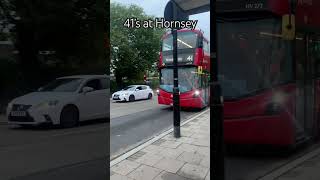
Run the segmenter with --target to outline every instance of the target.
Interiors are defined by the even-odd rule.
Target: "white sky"
[[[169,0],[111,0],[111,2],[115,2],[127,5],[134,4],[139,6],[143,8],[146,14],[151,15],[158,17],[163,17],[164,15],[164,10],[166,5]],[[198,15],[193,15],[188,19],[194,20],[198,20],[198,23],[196,29],[200,29],[205,32],[204,33],[205,37],[210,40],[210,12],[205,12],[207,13],[196,14]]]

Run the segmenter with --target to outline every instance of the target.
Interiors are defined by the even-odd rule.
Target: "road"
[[[123,153],[157,134],[159,134],[172,126],[172,110],[165,106],[161,106],[157,104],[156,98],[152,100],[138,101],[130,103],[111,103],[111,117],[110,124],[97,121],[90,123],[83,124],[79,127],[69,129],[47,128],[33,128],[29,129],[15,128],[8,128],[7,124],[0,120],[0,180],[10,179],[23,180],[58,180],[71,179],[87,180],[96,179],[94,180],[105,179],[108,175],[108,170],[107,163],[110,158],[107,151],[111,151],[111,159],[122,153]],[[228,155],[226,158],[226,180],[253,180],[288,162],[313,147],[292,154],[292,155],[280,157],[276,155]],[[200,111],[181,111],[182,121],[196,115]],[[110,139],[107,137],[110,133]]]
[[[79,127],[67,129],[49,128],[31,128],[27,129],[17,128],[9,128],[4,122],[0,123],[0,180],[10,179],[23,180],[45,180],[57,179],[61,180],[78,179],[80,180],[103,179],[108,175],[107,166],[109,146],[108,138],[109,128],[109,123],[104,123],[100,121],[95,121],[91,123],[83,124]]]

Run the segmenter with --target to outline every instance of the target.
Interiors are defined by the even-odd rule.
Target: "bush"
[[[159,79],[157,78],[158,79],[154,79],[150,80],[150,84],[149,84],[152,89],[154,90],[158,88],[159,86]]]

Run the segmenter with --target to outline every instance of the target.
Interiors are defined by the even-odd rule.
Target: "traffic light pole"
[[[210,70],[211,68],[210,83],[210,132],[211,136],[210,140],[211,148],[211,157],[212,157],[210,165],[212,179],[219,180],[225,180],[224,159],[224,133],[223,128],[224,130],[223,121],[223,100],[222,96],[221,87],[218,80],[218,65],[217,54],[218,50],[217,43],[217,29],[216,0],[212,0],[211,3],[211,8],[210,17],[211,21],[210,25],[211,33],[211,55],[210,59],[211,64]]]
[[[177,41],[177,31],[176,29],[172,29],[173,45],[173,66],[174,64],[173,75],[174,84],[173,91],[173,115],[174,123],[173,121],[174,127],[174,136],[175,138],[179,138],[181,136],[180,129],[180,102],[178,80],[178,64]]]

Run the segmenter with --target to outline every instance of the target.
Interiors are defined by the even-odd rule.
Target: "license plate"
[[[12,111],[11,114],[11,116],[20,116],[18,117],[26,116],[26,112],[24,111]]]

